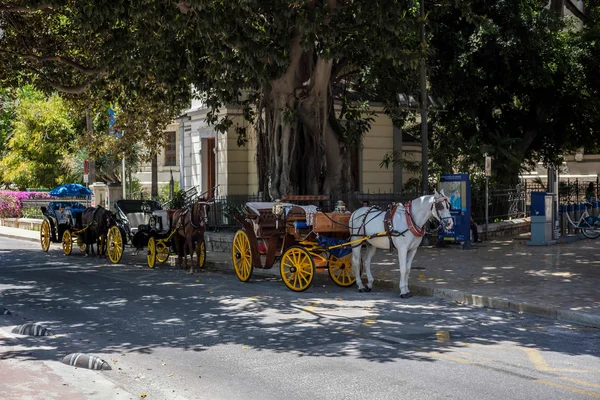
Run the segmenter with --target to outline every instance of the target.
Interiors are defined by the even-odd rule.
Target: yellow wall
[[[258,182],[256,160],[256,140],[254,131],[243,118],[239,110],[234,108],[229,108],[227,112],[233,123],[226,135],[223,135],[222,149],[219,153],[221,157],[219,171],[219,183],[225,187],[227,195],[246,194],[253,194],[257,192],[258,188]],[[238,136],[235,128],[238,126],[245,126],[248,128],[249,140],[247,144],[241,147],[237,145],[237,140]],[[220,168],[222,164],[225,168]],[[223,191],[223,186],[219,188]]]
[[[369,132],[364,135],[362,143],[362,186],[361,191],[378,192],[378,191],[387,192],[393,190],[393,166],[386,169],[379,166],[383,159],[385,154],[393,150],[393,125],[391,119],[385,114],[381,108],[373,107],[373,109],[376,113]]]

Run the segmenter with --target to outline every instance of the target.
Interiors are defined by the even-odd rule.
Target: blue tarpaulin
[[[330,238],[322,236],[318,236],[317,241],[319,245],[324,248],[329,248],[327,247],[333,246],[340,245],[348,242],[348,239]],[[331,254],[338,258],[341,258],[351,253],[352,251],[352,246],[348,245],[343,247],[336,248],[329,251]]]
[[[64,184],[66,185],[61,185],[51,190],[49,193],[51,196],[62,197],[84,197],[92,195],[92,193],[89,189],[84,186],[80,184]]]

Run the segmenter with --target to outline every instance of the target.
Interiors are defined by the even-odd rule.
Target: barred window
[[[176,149],[177,144],[176,141],[176,132],[167,132],[167,142],[164,149],[165,160],[164,161],[164,166],[177,166]]]

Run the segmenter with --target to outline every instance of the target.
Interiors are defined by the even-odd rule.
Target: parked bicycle
[[[581,230],[584,236],[591,239],[595,239],[600,237],[600,217],[590,215],[587,208],[592,206],[592,204],[588,202],[583,204],[585,205],[585,210],[584,210],[576,223],[570,217],[568,212],[564,213],[569,223],[573,228]]]

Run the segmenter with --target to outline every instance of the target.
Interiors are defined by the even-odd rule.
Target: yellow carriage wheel
[[[50,235],[51,237],[50,228],[50,224],[48,220],[44,219],[41,225],[40,232],[40,239],[41,247],[44,252],[48,252],[50,245]]]
[[[156,242],[156,259],[159,263],[163,263],[167,261],[169,257],[170,252],[169,248],[165,243],[163,240],[160,240]]]
[[[78,235],[76,241],[76,243],[78,247],[81,252],[85,252],[86,248],[86,245],[80,235]]]
[[[156,243],[154,238],[150,237],[148,242],[147,249],[147,259],[148,265],[150,268],[154,268],[156,260]]]
[[[71,233],[69,229],[66,229],[63,234],[62,237],[62,243],[63,251],[65,255],[70,255],[72,251],[73,243],[73,238]]]
[[[240,281],[247,282],[251,277],[253,270],[253,261],[249,238],[244,230],[239,230],[234,237],[232,248],[232,256],[235,272]]]
[[[107,237],[107,250],[109,258],[113,264],[117,264],[121,259],[123,254],[123,241],[120,230],[117,226],[112,226],[109,230]]]
[[[199,241],[196,247],[197,259],[199,269],[201,269],[204,267],[206,260],[206,252],[205,241],[203,240]]]
[[[300,292],[309,288],[314,277],[315,271],[315,264],[312,256],[304,247],[298,246],[292,246],[285,251],[281,259],[280,268],[281,276],[286,286],[293,291]]]
[[[347,287],[351,286],[356,282],[356,278],[354,270],[351,263],[352,258],[352,254],[348,254],[340,258],[337,257],[331,254],[328,261],[328,271],[331,278],[336,284],[343,287]]]

